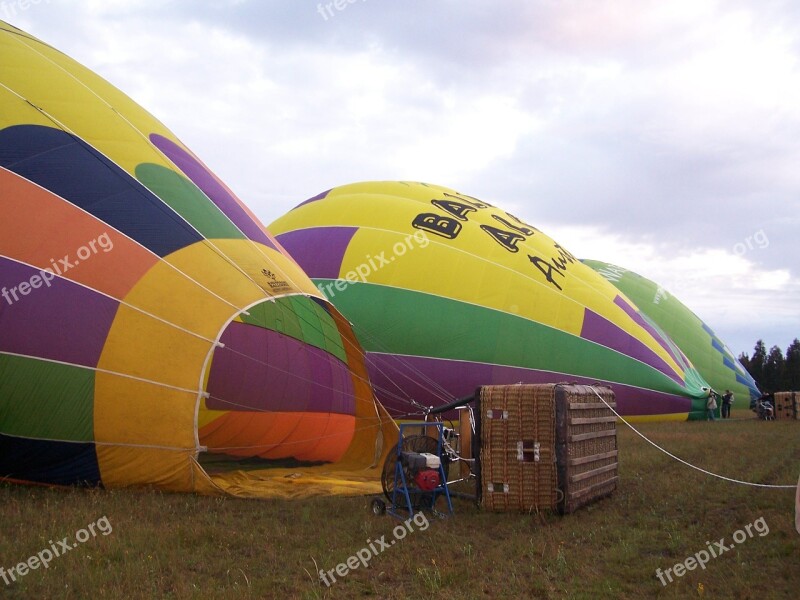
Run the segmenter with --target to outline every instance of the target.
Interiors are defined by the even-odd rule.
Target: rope
[[[734,483],[764,488],[781,489],[796,489],[797,485],[780,485],[764,484],[744,481],[731,478],[711,472],[700,467],[694,465],[676,456],[660,446],[648,438],[629,423],[613,408],[602,397],[592,386],[588,386],[607,407],[626,425],[635,433],[647,442],[659,450],[673,459],[691,468],[710,476]]]

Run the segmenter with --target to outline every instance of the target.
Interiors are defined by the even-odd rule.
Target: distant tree
[[[763,387],[766,391],[771,392],[781,391],[784,383],[785,361],[782,350],[776,345],[771,348],[764,364],[763,374]]]
[[[747,353],[743,352],[738,356],[738,361],[745,369],[750,374],[750,359]]]
[[[788,390],[800,390],[800,341],[796,337],[787,349],[786,353],[784,377],[784,384],[783,389]]]
[[[753,354],[748,363],[748,371],[752,377],[760,387],[765,387],[764,374],[764,368],[767,357],[766,347],[763,340],[759,339],[755,345]]]

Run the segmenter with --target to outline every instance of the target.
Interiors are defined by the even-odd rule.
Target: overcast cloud
[[[417,180],[448,186],[503,206],[551,235],[578,256],[617,263],[664,284],[712,326],[735,353],[750,352],[757,337],[784,349],[800,330],[800,11],[789,1],[510,0],[505,2],[360,0],[335,3],[300,0],[159,1],[97,0],[85,2],[0,0],[0,17],[28,31],[100,73],[158,117],[223,178],[267,224],[304,199],[336,185],[371,179]]]

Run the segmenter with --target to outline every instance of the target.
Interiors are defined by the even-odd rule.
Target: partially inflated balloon
[[[658,327],[668,335],[691,361],[704,378],[719,394],[731,389],[736,397],[744,399],[758,398],[760,394],[755,382],[729,349],[715,334],[716,333],[670,292],[658,284],[631,271],[601,261],[583,260],[585,264],[591,267],[634,301],[653,326]]]
[[[348,324],[244,206],[168,129],[110,84],[51,47],[10,26],[0,22],[0,388],[0,477],[61,484],[78,482],[111,486],[152,483],[169,489],[210,491],[217,488],[196,461],[203,450],[235,456],[337,462],[361,469],[374,461],[375,443],[381,432],[380,408],[374,401],[361,351]]]
[[[686,418],[689,413],[702,410],[706,384],[680,352],[642,317],[630,300],[564,248],[531,225],[494,206],[446,188],[418,183],[374,182],[339,187],[309,199],[271,225],[270,229],[320,288],[355,326],[356,334],[369,353],[370,372],[380,399],[397,416],[413,411],[414,402],[431,405],[471,394],[478,385],[522,382],[597,381],[613,384],[622,414],[654,418]]]

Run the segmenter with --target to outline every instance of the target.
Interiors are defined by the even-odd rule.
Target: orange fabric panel
[[[353,438],[355,420],[352,415],[329,413],[285,412],[228,412],[199,431],[201,445],[207,446],[210,452],[217,452],[235,456],[257,456],[267,459],[283,458],[291,456],[300,460],[333,462],[341,458]],[[253,452],[261,447],[263,451]]]
[[[43,269],[51,269],[57,274],[61,269],[64,278],[81,283],[121,300],[157,261],[158,257],[96,218],[46,190],[7,170],[0,169],[0,253]],[[86,248],[87,259],[81,261],[76,255],[81,248]],[[65,257],[65,252],[69,253],[66,258],[73,266],[66,269],[59,261]],[[101,245],[97,240],[103,236]]]

